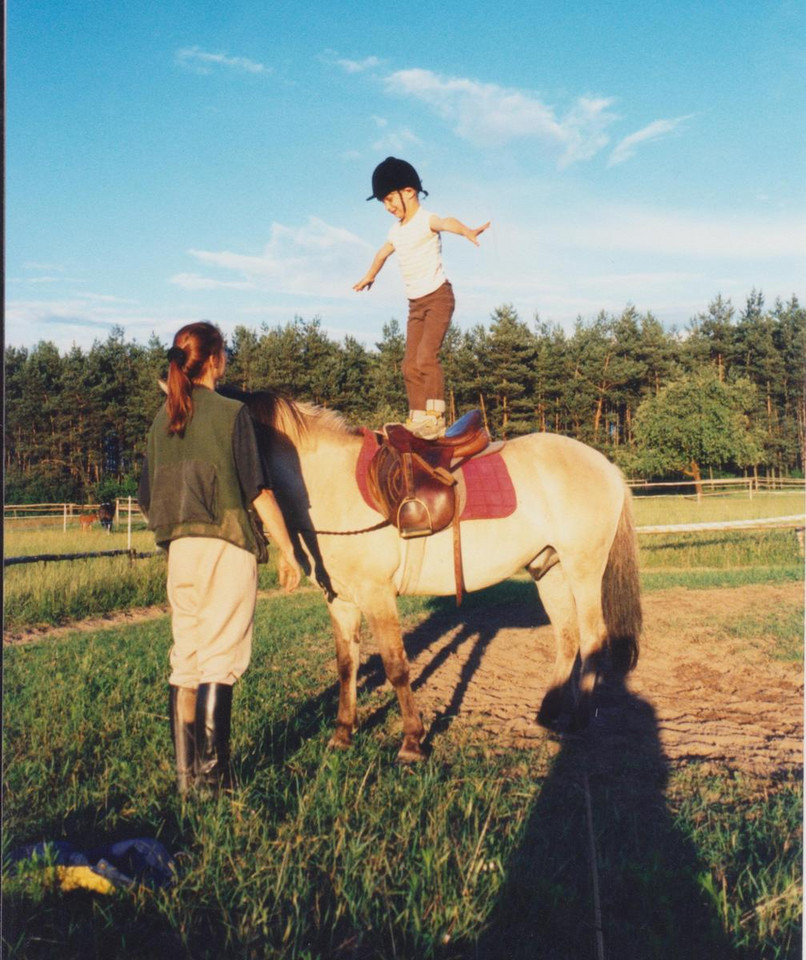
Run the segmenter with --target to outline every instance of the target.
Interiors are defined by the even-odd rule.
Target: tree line
[[[775,475],[803,474],[806,425],[806,311],[795,297],[767,308],[761,293],[753,290],[740,310],[719,295],[682,330],[666,330],[656,317],[629,306],[618,316],[602,312],[593,320],[578,319],[571,333],[536,316],[529,324],[509,305],[498,306],[488,321],[465,331],[450,327],[442,351],[450,415],[457,417],[472,407],[481,407],[493,437],[508,438],[538,430],[565,434],[597,447],[633,476],[679,478],[682,472],[697,478],[704,467],[728,472],[759,468]],[[146,345],[126,340],[123,329],[117,328],[87,351],[75,346],[64,355],[50,342],[5,349],[6,420],[5,429],[5,502],[94,502],[135,493],[148,427],[163,399],[156,382],[166,374],[166,345],[154,334]],[[256,330],[239,325],[230,339],[226,380],[244,389],[274,388],[296,399],[336,408],[354,423],[374,426],[406,416],[406,396],[400,371],[406,332],[395,319],[383,326],[381,339],[369,348],[349,336],[337,343],[322,330],[321,320],[296,318],[288,324]]]

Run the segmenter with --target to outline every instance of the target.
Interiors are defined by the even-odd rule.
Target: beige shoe
[[[446,430],[446,423],[444,415],[433,411],[428,411],[425,417],[421,419],[406,421],[406,428],[417,437],[427,440],[435,440],[445,435]]]

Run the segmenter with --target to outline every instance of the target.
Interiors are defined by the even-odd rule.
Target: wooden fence
[[[684,481],[650,482],[639,480],[628,480],[627,484],[635,494],[654,497],[677,496],[680,489],[694,488],[693,492],[698,498],[712,496],[723,496],[729,493],[745,491],[749,499],[753,499],[754,494],[762,491],[789,492],[800,489],[806,491],[806,479],[749,476],[745,478],[704,478],[700,481]],[[656,490],[661,492],[645,493]]]
[[[135,518],[145,519],[133,497],[116,499],[113,526],[125,525],[127,536],[127,548],[123,549],[65,554],[46,554],[3,558],[3,567],[38,562],[55,562],[69,560],[128,555],[131,560],[154,556],[153,552],[139,553],[134,550],[132,544],[132,525]],[[97,514],[100,504],[82,504],[65,503],[61,504],[46,504],[4,505],[4,522],[13,521],[26,521],[41,526],[55,525],[60,521],[64,532],[74,520],[83,527],[82,518],[91,516],[97,519]]]
[[[4,522],[10,522],[24,526],[61,526],[65,532],[69,526],[77,525],[82,526],[82,518],[97,516],[100,503],[79,504],[75,503],[44,503],[42,504],[4,504]],[[139,520],[144,522],[144,518],[135,499],[130,498],[118,498],[114,501],[115,511],[113,523],[117,528],[124,523],[127,527]]]

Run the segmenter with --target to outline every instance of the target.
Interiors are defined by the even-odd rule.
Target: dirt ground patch
[[[118,611],[97,617],[89,618],[57,626],[46,625],[5,629],[3,635],[3,645],[15,645],[50,639],[57,639],[73,632],[88,632],[103,629],[109,629],[159,618],[169,613],[169,608],[166,604],[147,607],[136,607],[123,611]],[[258,597],[263,598],[281,592],[276,590],[258,591]]]
[[[644,595],[644,626],[639,663],[625,684],[605,683],[597,692],[593,735],[606,738],[612,749],[635,747],[636,738],[655,741],[669,762],[709,761],[764,778],[801,772],[803,756],[803,666],[771,657],[772,642],[763,632],[737,639],[730,626],[748,620],[763,621],[765,611],[803,611],[802,583],[707,590],[672,589]],[[552,739],[535,719],[550,676],[554,657],[554,633],[534,601],[532,586],[525,583],[512,602],[492,606],[467,602],[457,611],[447,604],[405,635],[417,701],[427,724],[435,729],[450,722],[480,727],[500,746],[539,746]],[[109,628],[164,615],[168,609],[159,607],[125,612],[62,627],[15,631],[4,634],[5,645],[59,637],[71,631]],[[374,653],[371,642],[366,645],[365,656]]]
[[[607,738],[612,747],[635,745],[635,738],[655,738],[662,754],[673,764],[692,759],[707,761],[765,778],[796,773],[803,768],[803,669],[801,665],[772,658],[772,641],[762,630],[748,638],[730,625],[762,619],[766,610],[803,610],[803,584],[788,584],[697,591],[676,589],[647,594],[643,598],[645,627],[638,666],[625,683],[605,683],[597,692],[593,735]],[[534,628],[535,608],[524,591],[524,598],[506,606],[437,614],[406,637],[418,703],[429,723],[473,723],[504,745],[528,746],[546,742],[548,734],[534,720],[554,664],[554,636],[546,621]],[[439,640],[426,640],[439,630]]]

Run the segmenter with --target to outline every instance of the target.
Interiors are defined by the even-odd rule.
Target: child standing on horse
[[[453,217],[442,218],[425,210],[419,203],[420,194],[428,196],[413,165],[401,159],[389,156],[373,171],[371,199],[379,199],[398,222],[390,229],[387,240],[377,252],[367,273],[353,288],[356,292],[369,289],[388,258],[397,252],[409,303],[405,354],[402,367],[409,405],[409,414],[406,425],[412,432],[425,439],[436,439],[445,433],[445,416],[444,377],[439,357],[439,352],[453,314],[455,303],[452,287],[443,270],[440,233],[445,232],[458,234],[478,246],[478,237],[489,227],[489,223],[471,229]]]
[[[214,325],[200,321],[179,329],[168,352],[167,399],[148,432],[146,461],[140,483],[139,502],[158,544],[168,549],[167,593],[171,608],[173,644],[170,655],[169,710],[179,792],[184,795],[194,782],[215,792],[231,785],[229,745],[233,686],[250,663],[257,584],[257,563],[267,559],[262,526],[279,547],[278,574],[287,592],[299,585],[301,573],[286,525],[271,488],[271,479],[259,449],[250,415],[243,403],[222,396],[214,390],[227,365],[223,336]]]

